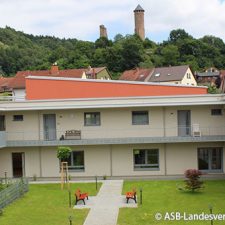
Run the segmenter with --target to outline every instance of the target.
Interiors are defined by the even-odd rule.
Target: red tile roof
[[[122,72],[124,73],[120,76],[119,80],[136,81],[145,81],[145,80],[153,71],[153,69],[147,69],[138,68],[130,70],[129,70]]]
[[[221,80],[220,88],[223,93],[225,93],[225,70],[221,70],[220,72],[220,76]]]
[[[53,65],[50,70],[44,70],[28,71],[18,71],[14,78],[9,84],[11,88],[16,89],[24,89],[25,87],[25,77],[30,76],[28,75],[35,76],[44,76],[61,77],[80,78],[82,78],[83,73],[90,74],[94,72],[96,74],[100,72],[106,68],[106,67],[93,68],[89,69],[84,68],[80,69],[72,69],[60,70],[59,71],[58,66]]]
[[[10,89],[9,85],[12,81],[14,78],[15,77],[4,77],[0,76],[0,91],[10,91]]]

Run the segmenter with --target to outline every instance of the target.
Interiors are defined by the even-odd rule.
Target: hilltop
[[[119,34],[115,36],[114,40],[109,40],[103,37],[93,42],[85,41],[74,39],[62,39],[50,36],[37,36],[26,34],[9,27],[4,28],[0,28],[0,73],[6,76],[14,75],[18,70],[33,70],[48,69],[56,61],[61,69],[78,68],[88,67],[90,65],[94,67],[107,66],[115,79],[120,73],[127,69],[131,69],[138,66],[146,68],[173,65],[189,64],[193,71],[198,70],[202,70],[207,67],[214,66],[219,69],[225,68],[225,45],[222,39],[212,36],[205,36],[199,39],[194,38],[182,29],[175,30],[171,31],[167,41],[160,43],[155,43],[146,38],[143,42],[137,35],[129,35],[123,36]]]

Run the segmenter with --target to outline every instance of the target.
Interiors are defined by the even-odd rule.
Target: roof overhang
[[[54,110],[77,109],[89,109],[120,108],[143,107],[151,107],[184,106],[192,106],[215,105],[225,105],[225,94],[217,94],[213,95],[207,94],[207,95],[173,96],[165,96],[135,97],[128,97],[106,98],[92,98],[70,99],[38,100],[12,101],[10,102],[0,101],[0,111],[29,111],[36,110],[40,111],[45,110]]]

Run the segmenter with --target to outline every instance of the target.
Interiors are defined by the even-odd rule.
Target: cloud
[[[0,28],[7,25],[19,30],[37,35],[53,35],[58,37],[75,38],[86,40],[94,40],[98,38],[99,34],[99,25],[103,24],[107,27],[110,38],[114,37],[117,33],[128,34],[132,34],[134,30],[134,25],[133,10],[140,3],[145,10],[145,22],[146,36],[155,41],[160,41],[168,38],[169,32],[173,29],[182,28],[195,37],[200,37],[207,34],[222,37],[225,41],[225,3],[220,0],[128,0],[81,0],[38,0],[34,1],[26,0],[0,0]]]

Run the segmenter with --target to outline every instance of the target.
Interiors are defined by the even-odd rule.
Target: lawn
[[[181,225],[185,224],[198,225],[204,225],[211,224],[211,221],[161,221],[163,220],[157,221],[155,218],[155,214],[158,212],[165,216],[165,212],[179,212],[181,213],[186,212],[187,214],[192,213],[203,213],[201,212],[209,213],[209,204],[213,204],[213,213],[225,214],[225,180],[221,181],[206,181],[205,183],[203,191],[196,193],[188,193],[177,190],[177,185],[179,186],[184,182],[180,181],[140,181],[130,182],[128,181],[124,183],[123,192],[130,191],[133,187],[137,188],[139,195],[139,188],[143,188],[143,204],[138,206],[138,208],[124,208],[120,210],[118,221],[118,225],[158,225],[177,224]],[[224,225],[225,221],[215,221],[214,224],[218,224]]]
[[[19,199],[10,205],[4,208],[4,212],[2,216],[0,216],[0,224],[3,225],[58,225],[69,224],[68,216],[72,215],[73,220],[73,224],[82,225],[88,213],[89,209],[75,210],[69,208],[69,197],[67,189],[61,190],[60,184],[31,184],[29,192]],[[74,206],[75,200],[73,193],[79,187],[81,190],[89,193],[89,195],[96,195],[95,183],[85,183],[79,184],[71,184],[72,200]],[[98,188],[100,188],[100,184],[98,184]]]

